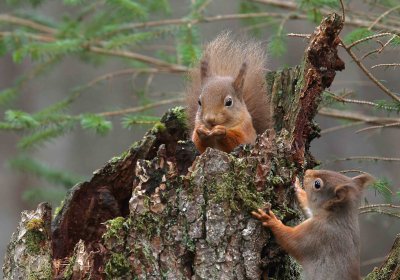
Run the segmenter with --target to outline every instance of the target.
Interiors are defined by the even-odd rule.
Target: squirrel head
[[[351,178],[337,172],[325,170],[306,170],[304,178],[303,185],[306,192],[310,207],[313,213],[317,213],[322,210],[329,211],[334,211],[337,209],[348,209],[349,207],[353,208],[357,208],[364,188],[373,182],[374,178],[368,174],[364,174]]]
[[[246,118],[251,118],[247,110],[247,108],[243,99],[243,88],[248,65],[244,61],[236,77],[226,76],[213,76],[209,71],[208,59],[206,57],[201,63],[201,90],[198,102],[198,109],[196,119],[210,129],[217,125],[223,125],[227,127],[234,127]]]

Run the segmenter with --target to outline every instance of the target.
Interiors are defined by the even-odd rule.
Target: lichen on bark
[[[21,214],[21,220],[16,232],[12,235],[11,240],[8,246],[5,258],[5,262],[3,267],[4,279],[43,280],[48,280],[52,279],[52,264],[51,241],[50,237],[51,209],[49,204],[41,203],[35,211],[23,211]]]

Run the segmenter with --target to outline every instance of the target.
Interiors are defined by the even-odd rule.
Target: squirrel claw
[[[268,210],[268,213],[264,212],[262,209],[258,209],[258,212],[254,211],[252,211],[252,215],[256,218],[261,221],[263,226],[268,227],[269,227],[273,224],[279,221],[271,210]]]

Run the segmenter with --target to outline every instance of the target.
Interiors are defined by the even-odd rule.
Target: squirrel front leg
[[[253,216],[262,222],[262,225],[269,228],[273,233],[278,243],[284,250],[295,258],[299,261],[303,258],[304,252],[300,245],[302,243],[307,231],[307,225],[304,223],[292,228],[293,227],[286,226],[278,219],[276,217],[272,211],[268,211],[266,214],[262,209],[258,209],[258,212],[254,211],[252,213]]]
[[[298,201],[301,209],[303,213],[307,218],[311,218],[313,215],[308,203],[307,195],[304,189],[301,187],[299,179],[296,177],[294,189],[295,189],[295,194]]]
[[[192,140],[194,143],[197,149],[202,153],[206,150],[206,148],[210,146],[210,142],[209,144],[210,138],[210,130],[209,130],[203,125],[198,125],[194,130],[192,136]]]
[[[230,152],[236,147],[241,144],[253,144],[255,141],[257,135],[252,125],[252,124],[243,123],[242,125],[237,127],[231,128],[226,130],[226,137],[223,139],[219,140],[220,145],[222,150],[226,152]]]

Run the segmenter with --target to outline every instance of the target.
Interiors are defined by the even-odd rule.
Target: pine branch
[[[174,99],[169,99],[151,103],[143,106],[134,107],[121,110],[113,111],[98,113],[97,115],[108,117],[120,115],[125,115],[125,114],[141,112],[146,110],[165,105],[169,104],[180,103],[184,102],[185,98],[172,98]]]
[[[4,22],[15,25],[27,27],[37,31],[45,33],[54,34],[57,32],[56,29],[35,22],[30,20],[24,19],[19,17],[6,14],[0,14],[0,22]]]

